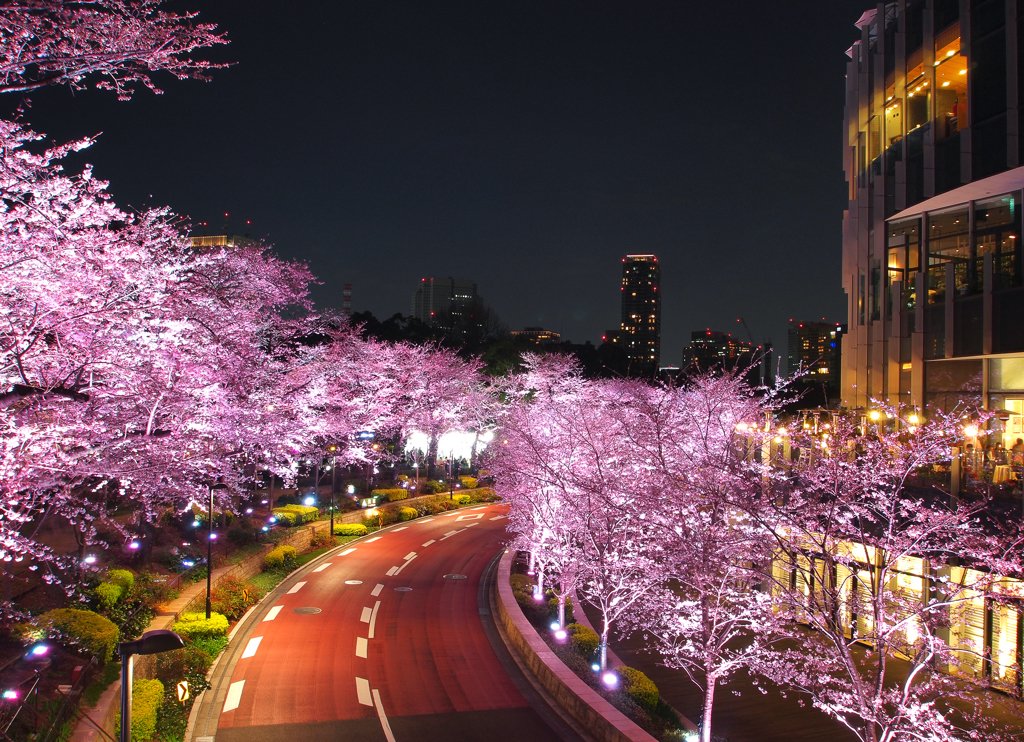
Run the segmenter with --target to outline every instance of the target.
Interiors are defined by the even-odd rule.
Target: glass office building
[[[1006,427],[1024,422],[1024,288],[1021,264],[1021,202],[1024,174],[1020,154],[1024,76],[1020,72],[1024,0],[904,0],[879,4],[856,21],[862,37],[848,51],[844,164],[849,190],[843,230],[843,285],[848,299],[849,327],[842,346],[842,401],[849,408],[864,408],[875,398],[922,409],[951,407],[960,401],[1008,410],[1022,417]]]

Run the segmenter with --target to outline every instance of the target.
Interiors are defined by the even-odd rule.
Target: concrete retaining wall
[[[525,617],[515,599],[509,581],[514,552],[510,550],[505,553],[499,565],[497,580],[497,599],[498,616],[514,648],[548,693],[589,733],[600,742],[657,742],[654,738],[613,706],[585,683],[556,656]]]

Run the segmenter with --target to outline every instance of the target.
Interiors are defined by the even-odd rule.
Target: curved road
[[[532,694],[501,646],[491,647],[495,634],[480,583],[506,536],[503,506],[486,505],[410,521],[333,551],[287,579],[247,620],[222,659],[200,709],[192,740],[213,736],[219,742],[300,742],[304,740],[354,739],[378,742],[403,742],[458,739],[470,742],[556,742],[575,738]]]

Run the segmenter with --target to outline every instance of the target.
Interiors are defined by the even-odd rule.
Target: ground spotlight
[[[611,672],[605,672],[602,677],[602,682],[609,688],[615,688],[618,684],[618,678],[616,674]]]

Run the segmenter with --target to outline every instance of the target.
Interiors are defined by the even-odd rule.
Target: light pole
[[[334,533],[334,521],[335,499],[337,464],[337,458],[336,454],[337,448],[336,444],[329,446],[329,451],[333,453],[332,470],[331,501],[330,530],[330,535],[333,539]]]
[[[207,566],[207,578],[206,601],[205,607],[206,619],[210,619],[211,615],[211,599],[212,577],[212,544],[214,536],[213,533],[213,487],[208,485],[209,503],[208,529]]]
[[[133,672],[133,656],[155,654],[178,649],[184,646],[182,638],[177,634],[168,630],[154,630],[143,634],[139,640],[120,643],[117,648],[121,659],[121,717],[119,742],[131,742],[131,715]]]

